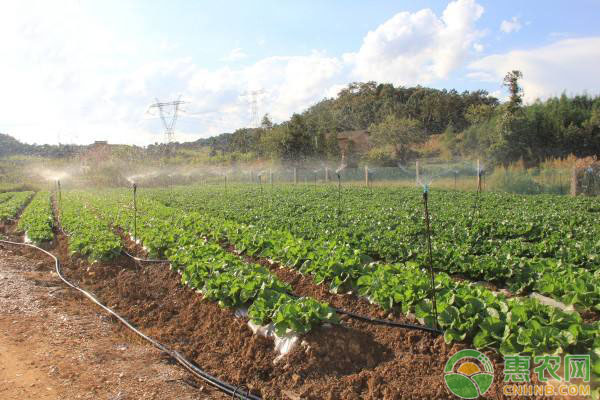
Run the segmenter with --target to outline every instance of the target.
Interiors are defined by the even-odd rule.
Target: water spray
[[[260,189],[261,196],[263,194],[262,177],[262,172],[260,172],[257,176]]]
[[[480,163],[478,159],[477,161],[477,188],[475,201],[474,205],[473,210],[474,213],[479,210],[479,199],[482,189],[482,180],[484,168],[480,166]]]
[[[593,167],[589,167],[585,169],[584,178],[587,177],[587,181],[586,192],[587,195],[591,195],[593,194],[594,180]]]
[[[437,310],[436,296],[435,289],[435,275],[433,267],[432,248],[431,241],[430,218],[428,207],[428,199],[429,185],[425,184],[423,187],[423,201],[424,205],[425,221],[427,236],[428,249],[429,265],[429,269],[431,281],[431,298],[436,329],[439,330]]]

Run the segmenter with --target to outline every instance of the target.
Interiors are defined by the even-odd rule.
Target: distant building
[[[341,153],[342,164],[346,165],[350,168],[354,168],[358,166],[358,160],[362,154],[366,154],[369,150],[369,135],[367,130],[354,130],[350,131],[339,132],[336,136]]]
[[[99,140],[95,141],[92,145],[93,146],[104,146],[108,145],[108,141],[104,140]]]

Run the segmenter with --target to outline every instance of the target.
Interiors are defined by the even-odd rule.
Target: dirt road
[[[65,288],[54,272],[52,260],[33,259],[19,255],[19,250],[0,244],[0,399],[8,400],[41,399],[108,399],[112,400],[139,399],[195,399],[222,398],[221,394],[206,386],[191,380],[189,375],[153,348],[140,341],[116,324],[81,296]]]

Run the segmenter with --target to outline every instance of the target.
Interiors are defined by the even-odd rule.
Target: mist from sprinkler
[[[367,167],[366,172],[367,170],[367,185],[368,189],[370,189],[371,194],[373,193],[372,188],[372,183],[373,177],[376,171],[377,170]]]
[[[407,174],[411,174],[411,172],[404,166],[399,162],[397,162],[397,166],[401,171],[406,173]]]
[[[265,173],[264,169],[263,171],[260,171],[257,175],[257,177],[260,189],[261,194],[262,196],[263,192],[262,178]]]
[[[314,182],[315,190],[317,187],[317,181],[318,173],[322,170],[320,169],[313,169],[313,172],[312,170],[314,177]]]
[[[64,170],[55,170],[47,168],[44,168],[40,170],[34,170],[34,174],[35,173],[40,176],[44,179],[49,182],[56,182],[60,180],[66,180],[74,175],[73,174]]]

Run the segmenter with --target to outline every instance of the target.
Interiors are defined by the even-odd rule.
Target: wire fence
[[[352,167],[324,163],[300,164],[292,166],[244,166],[240,165],[231,167],[201,166],[190,166],[186,170],[170,169],[136,168],[128,178],[120,174],[110,177],[110,184],[95,185],[99,187],[112,186],[116,187],[131,186],[134,182],[147,187],[172,187],[178,185],[226,185],[233,184],[266,185],[313,185],[342,184],[348,186],[367,186],[371,188],[392,186],[429,188],[450,190],[503,192],[521,194],[600,195],[600,166],[596,164],[584,167],[566,164],[558,166],[545,166],[530,168],[515,166],[504,167],[500,166],[490,167],[486,162],[479,160],[462,160],[446,161],[422,159],[417,161],[393,166],[377,166],[363,165]],[[84,188],[90,186],[86,176],[73,176],[68,179],[67,186]],[[45,183],[43,187],[55,185],[54,181]]]
[[[411,165],[399,165],[395,167],[371,167],[367,165],[351,168],[322,167],[318,168],[300,167],[254,169],[232,169],[219,175],[207,174],[199,179],[199,183],[210,184],[244,183],[261,185],[293,184],[304,185],[343,184],[347,185],[376,187],[389,186],[417,186],[453,190],[478,190],[524,194],[550,194],[567,195],[571,193],[572,169],[562,168],[513,169],[499,167],[487,169],[482,162],[431,163],[422,161]],[[588,177],[580,193],[589,194],[599,194],[600,177],[594,179]]]

